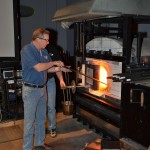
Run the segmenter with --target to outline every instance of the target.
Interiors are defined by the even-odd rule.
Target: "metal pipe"
[[[67,66],[62,66],[65,68],[69,69],[74,72],[76,72],[86,77],[101,83],[107,85],[107,84],[97,79],[90,76],[83,74],[85,73],[80,72],[77,70],[71,68]]]
[[[66,88],[70,88],[83,87],[89,87],[89,85],[75,85],[73,86],[67,86],[63,87],[64,89]]]

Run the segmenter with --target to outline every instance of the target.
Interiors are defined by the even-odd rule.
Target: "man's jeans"
[[[56,84],[55,79],[53,76],[52,78],[48,80],[47,85],[48,101],[48,120],[49,124],[48,126],[48,130],[55,129],[56,127],[56,107],[55,109],[56,103]]]
[[[23,85],[23,93],[24,111],[24,144],[23,146],[24,150],[32,150],[33,137],[34,135],[34,146],[44,145],[45,131],[46,111],[46,96],[45,94],[46,88],[34,88],[26,86]]]

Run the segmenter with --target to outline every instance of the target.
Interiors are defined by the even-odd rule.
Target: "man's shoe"
[[[34,150],[54,150],[54,147],[51,146],[47,144],[45,144],[41,146],[34,146]]]
[[[43,146],[34,146],[34,150],[45,150],[45,147]]]
[[[45,149],[48,150],[54,150],[54,147],[48,144],[44,144]]]
[[[53,138],[57,136],[56,129],[53,129],[49,131],[51,137],[53,137]]]

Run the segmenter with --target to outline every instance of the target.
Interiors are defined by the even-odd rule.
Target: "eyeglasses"
[[[49,39],[46,39],[38,37],[38,38],[46,41],[47,42],[49,42]]]

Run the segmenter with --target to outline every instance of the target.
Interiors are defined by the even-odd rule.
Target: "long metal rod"
[[[89,85],[85,86],[87,85],[76,85],[78,86],[75,85],[73,86],[66,86],[63,88],[70,88],[83,87],[89,87]]]
[[[77,70],[70,68],[67,66],[62,66],[65,68],[69,69],[74,72],[76,72],[86,77],[101,83],[107,85],[107,84],[97,79],[90,76],[83,74],[85,73],[80,72]]]
[[[69,95],[69,99],[71,102],[71,89],[68,89],[68,95],[69,93],[68,97]],[[69,79],[70,81],[69,77],[69,73],[67,72],[68,86],[69,84]]]

